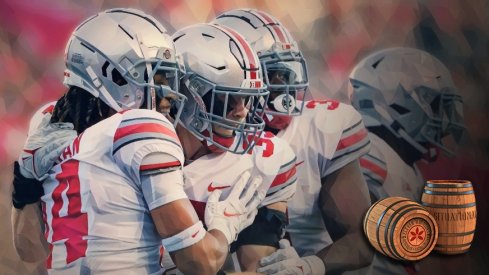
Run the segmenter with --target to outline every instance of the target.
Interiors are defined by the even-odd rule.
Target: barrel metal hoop
[[[399,221],[402,216],[403,215],[413,210],[418,210],[427,211],[418,205],[411,205],[415,208],[409,209],[407,209],[401,213],[399,213],[399,215],[395,220],[393,224],[393,228],[395,228],[395,227]],[[393,243],[394,233],[394,229],[393,231],[392,229],[390,238],[392,243]]]
[[[367,232],[367,228],[368,218],[372,210],[381,200],[380,200],[376,202],[368,209],[368,210],[365,216],[364,223],[364,231],[366,235]]]
[[[460,183],[454,184],[440,184],[426,183],[427,188],[428,187],[435,188],[465,188],[472,187],[472,185],[471,183],[465,184]]]
[[[471,207],[476,206],[476,202],[467,204],[453,205],[435,204],[428,203],[426,202],[422,202],[422,205],[425,206],[433,208],[450,208],[454,209],[459,208],[467,208]]]
[[[379,218],[377,224],[376,236],[377,242],[380,248],[385,255],[389,255],[383,248],[380,241],[380,225],[383,218],[389,209],[390,209],[397,204],[401,203],[402,202],[411,201],[408,199],[404,200],[402,200],[395,202],[387,207],[386,208],[382,213]],[[388,248],[387,242],[386,245]],[[387,231],[387,226],[386,229]]]
[[[423,192],[423,193],[431,195],[448,195],[452,196],[459,195],[463,195],[474,194],[474,191],[472,190],[467,191],[463,192],[442,192],[427,190],[425,189]]]
[[[391,249],[390,245],[389,244],[389,234],[388,230],[391,223],[394,217],[398,212],[399,214],[399,218],[401,214],[401,210],[406,209],[404,208],[414,207],[417,205],[413,204],[408,204],[399,208],[394,211],[393,215],[390,216],[389,219],[386,224],[384,237],[386,245],[389,251],[393,256],[395,253],[395,256],[402,260],[404,260],[400,254],[394,249]],[[393,235],[393,231],[391,231],[392,236]],[[392,244],[393,242],[393,237],[392,239]]]
[[[459,233],[439,233],[438,236],[441,237],[445,237],[460,236],[464,236],[472,234],[476,233],[475,232],[475,230],[472,231]]]
[[[445,245],[436,244],[436,248],[457,248],[462,247],[469,246],[473,243],[471,242],[467,243],[461,244]]]

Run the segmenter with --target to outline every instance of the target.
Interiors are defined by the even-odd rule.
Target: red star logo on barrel
[[[413,227],[409,230],[409,237],[408,235],[409,241],[409,243],[414,246],[417,246],[421,244],[425,239],[426,235],[425,231],[427,231],[421,226],[418,225]]]

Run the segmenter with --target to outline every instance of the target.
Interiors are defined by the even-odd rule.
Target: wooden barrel
[[[462,180],[431,180],[426,183],[421,199],[422,203],[435,219],[439,228],[439,235],[437,243],[435,247],[435,251],[445,254],[460,254],[468,251],[472,242],[476,225],[476,203],[473,189],[470,181]]]
[[[429,254],[435,245],[438,233],[437,225],[433,217],[419,204],[411,200],[400,197],[391,197],[378,201],[372,205],[366,214],[364,220],[364,231],[369,241],[374,248],[381,253],[396,260],[405,260],[409,261],[420,260]]]

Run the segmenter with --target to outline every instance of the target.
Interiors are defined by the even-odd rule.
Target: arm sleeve
[[[333,110],[320,110],[320,112],[315,120],[317,130],[318,130],[316,142],[318,144],[319,156],[319,164],[322,178],[334,172],[343,167],[352,161],[359,158],[370,150],[370,141],[368,137],[368,133],[365,127],[361,116],[352,106],[340,103],[337,109]]]
[[[383,198],[388,197],[388,195],[384,189],[383,186],[387,177],[387,166],[385,161],[383,155],[372,147],[370,152],[362,156],[359,160],[360,165],[362,173],[367,183],[370,195],[372,202],[376,201]]]
[[[162,153],[154,153],[144,158],[141,167],[149,167],[145,171],[141,170],[141,189],[149,209],[150,210],[179,199],[187,198],[184,188],[183,174],[179,160],[170,155]],[[152,167],[154,169],[147,170]]]
[[[181,170],[184,160],[183,151],[178,138],[172,124],[162,115],[156,112],[148,110],[131,110],[124,113],[120,123],[114,133],[112,152],[115,162],[125,175],[141,189],[150,210],[175,200],[186,197],[183,191],[183,175]]]

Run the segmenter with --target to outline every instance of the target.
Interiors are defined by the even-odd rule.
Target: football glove
[[[229,244],[236,240],[238,234],[245,228],[252,224],[257,212],[257,207],[267,194],[263,191],[256,190],[262,184],[262,178],[258,177],[251,179],[251,173],[245,172],[240,177],[232,189],[228,197],[222,200],[220,198],[222,191],[219,189],[212,192],[207,201],[205,212],[205,220],[208,230],[216,229],[222,232],[225,236]]]
[[[313,255],[300,258],[296,251],[290,244],[288,240],[282,239],[279,243],[280,249],[268,256],[261,259],[260,262],[261,267],[257,269],[257,272],[265,274],[308,275],[314,275],[325,274],[326,269],[322,260],[318,256]]]

